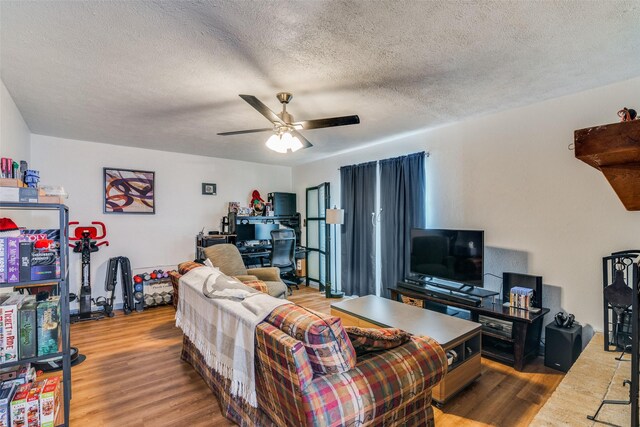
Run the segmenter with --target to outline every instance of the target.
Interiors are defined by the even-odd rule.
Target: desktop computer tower
[[[573,327],[567,328],[558,327],[554,322],[547,325],[545,329],[545,366],[567,373],[582,351],[582,326],[574,323]]]

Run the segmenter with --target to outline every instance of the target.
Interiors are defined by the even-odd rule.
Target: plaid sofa
[[[192,365],[217,396],[224,415],[241,426],[404,426],[434,426],[433,411],[431,407],[431,389],[445,376],[447,364],[445,354],[439,344],[430,338],[414,336],[407,342],[397,347],[360,356],[344,370],[332,373],[318,374],[310,359],[309,345],[302,341],[306,336],[304,316],[320,315],[329,327],[337,324],[341,328],[340,322],[330,316],[311,312],[294,304],[278,307],[256,328],[256,377],[259,408],[252,408],[239,398],[230,396],[228,383],[204,363],[202,356],[188,338],[184,337],[182,359]],[[295,318],[295,328],[284,318]]]

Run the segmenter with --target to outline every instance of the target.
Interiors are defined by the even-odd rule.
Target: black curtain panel
[[[340,167],[341,181],[341,204],[344,211],[344,223],[341,228],[341,280],[342,290],[347,295],[356,295],[360,296],[375,294],[376,283],[375,272],[375,232],[371,217],[375,209],[376,195],[377,161],[357,165]]]
[[[380,161],[380,206],[382,210],[380,235],[381,241],[381,296],[389,299],[390,295],[388,288],[394,286],[409,273],[410,245],[410,228],[424,228],[426,224],[426,191],[425,168],[425,152]]]

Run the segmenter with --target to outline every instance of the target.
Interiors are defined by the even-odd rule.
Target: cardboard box
[[[20,270],[19,253],[19,245],[20,239],[16,237],[10,237],[6,238],[7,242],[7,283],[16,283],[20,281],[19,274]]]
[[[21,282],[27,282],[31,280],[31,255],[33,243],[29,241],[19,241],[19,261],[20,267],[19,276]]]
[[[64,197],[62,196],[48,195],[40,195],[39,198],[39,203],[61,204],[64,204]]]
[[[60,352],[62,344],[60,322],[60,296],[53,296],[44,301],[39,302],[37,308],[37,352],[38,356],[42,356],[55,353]]]
[[[40,396],[41,392],[46,384],[46,380],[35,383],[30,389],[26,399],[26,405],[27,427],[40,427]]]
[[[60,377],[54,377],[47,379],[46,384],[40,395],[40,419],[41,427],[54,427],[55,423],[60,407]]]
[[[2,333],[3,337],[2,341],[3,345],[2,354],[0,358],[3,362],[8,362],[17,360],[18,356],[18,311],[25,297],[26,296],[18,293],[12,293],[8,299],[0,306],[0,310],[2,310],[2,317],[3,329]]]
[[[17,388],[16,384],[10,383],[6,383],[8,384],[3,384],[0,390],[0,427],[10,427],[10,413],[9,409],[11,400],[12,400],[14,395]]]
[[[38,203],[39,197],[37,188],[29,187],[0,187],[0,201],[9,202],[34,203]]]
[[[27,397],[31,388],[32,384],[27,382],[26,384],[19,386],[16,391],[10,405],[11,423],[11,427],[27,427],[27,416],[26,409]]]
[[[37,329],[36,312],[38,303],[32,298],[30,298],[25,300],[25,301],[19,310],[19,344],[18,349],[19,355],[19,359],[23,359],[35,357],[37,353],[36,342],[36,333]]]
[[[15,203],[19,202],[20,198],[19,188],[15,187],[0,187],[0,201],[7,202],[15,202]]]
[[[7,237],[0,237],[0,283],[4,283],[8,281],[7,266]]]
[[[10,178],[0,178],[0,187],[25,187],[25,185],[22,180],[18,179]]]

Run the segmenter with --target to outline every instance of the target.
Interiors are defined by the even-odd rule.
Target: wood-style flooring
[[[190,366],[180,360],[182,336],[180,330],[174,326],[174,309],[168,305],[125,316],[120,310],[114,318],[76,324],[71,326],[71,341],[88,359],[72,369],[71,426],[111,427],[140,426],[234,426],[222,416],[216,398]],[[541,359],[527,365],[525,373],[483,358],[481,378],[448,403],[442,410],[435,408],[437,426],[526,426],[558,385],[564,375],[544,367]],[[326,299],[317,289],[300,287],[289,300],[311,309],[329,313],[332,300]]]

